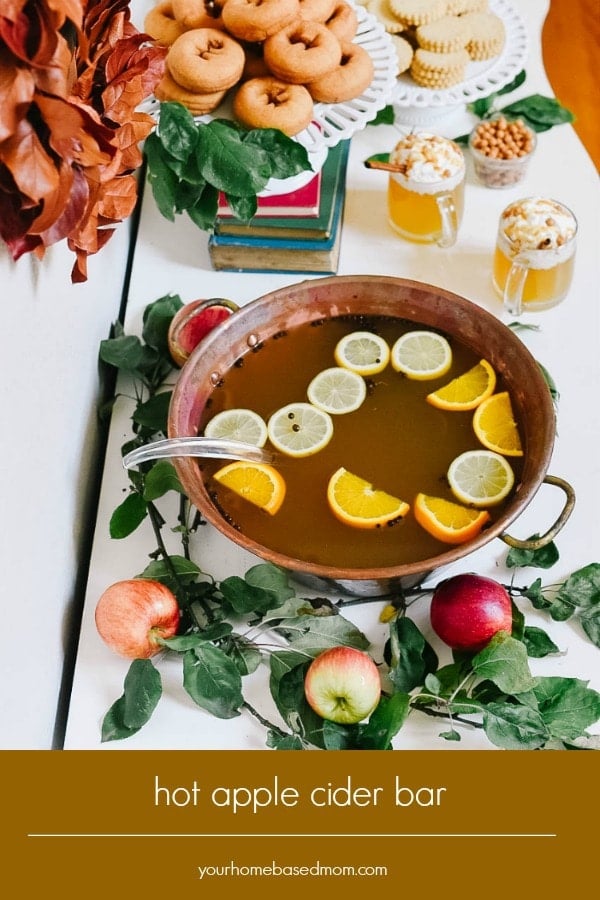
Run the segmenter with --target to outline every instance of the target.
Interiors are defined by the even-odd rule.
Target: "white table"
[[[597,511],[600,506],[597,442],[600,435],[600,419],[597,389],[600,382],[599,339],[598,182],[593,164],[570,126],[563,125],[539,136],[538,152],[525,182],[508,190],[494,191],[478,185],[469,169],[464,220],[457,245],[449,250],[410,244],[393,235],[384,216],[386,174],[367,170],[362,163],[372,153],[390,150],[398,136],[393,126],[368,127],[352,139],[339,274],[385,274],[421,280],[449,289],[504,317],[491,285],[490,264],[498,215],[507,202],[531,194],[547,194],[565,202],[579,218],[580,237],[574,283],[566,301],[555,309],[524,319],[541,325],[539,332],[526,332],[522,340],[553,375],[560,392],[557,439],[549,471],[570,481],[578,495],[574,513],[557,539],[561,559],[550,571],[520,570],[518,583],[530,583],[540,574],[546,584],[564,580],[570,572],[598,559]],[[66,749],[265,749],[265,730],[247,714],[224,722],[198,710],[182,689],[180,659],[165,658],[158,663],[163,680],[163,696],[150,722],[132,739],[101,745],[100,726],[104,713],[120,694],[129,663],[114,656],[99,639],[93,621],[94,606],[103,590],[113,582],[141,572],[155,544],[148,524],[121,542],[108,538],[108,517],[123,498],[128,481],[120,463],[120,446],[129,435],[130,404],[119,400],[114,413],[106,459],[65,742]],[[167,293],[178,293],[185,302],[201,296],[227,296],[242,304],[271,290],[301,280],[297,275],[220,273],[210,269],[205,236],[184,217],[170,225],[156,211],[150,192],[146,190],[136,247],[125,325],[127,333],[140,332],[143,308],[151,301]],[[574,622],[556,624],[524,603],[527,623],[543,627],[566,653],[530,663],[534,674],[580,677],[600,690],[599,653]],[[438,737],[439,723],[414,713],[394,742],[398,749],[493,749],[480,731],[466,731],[460,743],[446,743]],[[548,5],[544,0],[529,0],[519,5],[532,39],[525,83],[511,99],[536,92],[553,95],[542,68],[539,36]],[[208,527],[198,562],[218,579],[243,572],[256,561]],[[510,530],[521,538],[546,529],[562,506],[562,494],[545,486]],[[513,572],[503,567],[507,547],[501,541],[493,541],[445,574],[471,569],[507,582]],[[268,693],[266,665],[245,681],[248,700],[272,721],[280,721]],[[378,621],[379,605],[370,604],[347,613],[379,648],[388,632]],[[437,129],[450,137],[466,132],[473,121],[464,109],[441,121]],[[414,618],[430,637],[426,602],[422,601]]]

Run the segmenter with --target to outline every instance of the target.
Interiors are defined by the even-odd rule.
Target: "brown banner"
[[[588,752],[243,752],[60,752],[2,752],[5,852],[18,877],[19,891],[10,896],[26,897],[57,887],[62,898],[137,897],[147,890],[217,897],[222,890],[259,891],[263,897],[329,897],[333,891],[388,894],[390,888],[419,887],[421,897],[460,897],[475,890],[483,896],[561,896],[560,884],[570,891],[592,887],[596,879],[594,821],[598,804],[598,757]]]

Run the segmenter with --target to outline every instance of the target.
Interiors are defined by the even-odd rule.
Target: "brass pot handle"
[[[523,540],[513,537],[505,532],[498,536],[509,546],[514,548],[528,550],[537,550],[549,544],[560,531],[563,527],[571,514],[575,504],[575,492],[572,486],[566,481],[558,476],[546,475],[543,480],[543,483],[553,485],[560,488],[566,496],[565,504],[560,514],[552,526],[543,534],[536,539]]]

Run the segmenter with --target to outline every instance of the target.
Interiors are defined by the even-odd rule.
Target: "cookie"
[[[420,47],[427,50],[440,53],[453,52],[465,48],[469,40],[471,31],[464,17],[454,16],[445,16],[440,19],[426,25],[418,26],[416,30],[416,38]]]
[[[409,70],[413,57],[414,51],[410,42],[400,34],[392,34],[390,37],[397,56],[398,64],[397,74],[399,75]]]
[[[391,10],[389,0],[369,0],[366,4],[368,12],[375,16],[384,27],[387,32],[391,34],[400,33],[405,30],[405,26]]]
[[[500,54],[503,48],[506,37],[504,23],[497,15],[487,12],[469,13],[461,17],[470,30],[470,38],[466,48],[471,59],[479,61],[490,59]]]
[[[443,17],[446,13],[446,0],[389,0],[389,4],[392,14],[398,18],[404,25],[408,26],[412,25],[416,26],[427,24]]]
[[[441,89],[453,86],[464,80],[466,68],[470,60],[469,55],[466,50],[460,50],[450,53],[436,53],[420,48],[415,51],[410,71],[415,82],[421,86],[433,89]]]
[[[483,12],[488,10],[488,0],[448,0],[447,5],[447,15],[460,16],[466,13],[475,12]]]

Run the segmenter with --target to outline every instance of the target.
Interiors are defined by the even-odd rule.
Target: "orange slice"
[[[246,461],[234,461],[218,470],[213,476],[216,481],[231,490],[244,499],[273,515],[279,510],[283,502],[286,491],[285,481],[277,470],[268,464]]]
[[[415,499],[413,510],[417,522],[431,535],[444,543],[453,544],[462,544],[476,537],[490,517],[489,511],[469,508],[442,498],[430,496],[420,492]]]
[[[479,404],[493,393],[496,385],[496,376],[494,368],[483,358],[473,367],[437,390],[427,395],[427,402],[440,409],[456,411],[471,410],[476,408]]]
[[[480,441],[486,448],[508,456],[518,457],[523,455],[523,450],[517,424],[515,420],[509,392],[501,392],[492,395],[481,403],[475,411],[473,418],[473,426],[475,433]]]
[[[339,520],[354,527],[367,529],[390,523],[406,515],[409,510],[409,504],[381,490],[374,489],[368,481],[340,467],[329,480],[327,492],[327,500],[332,511]]]

